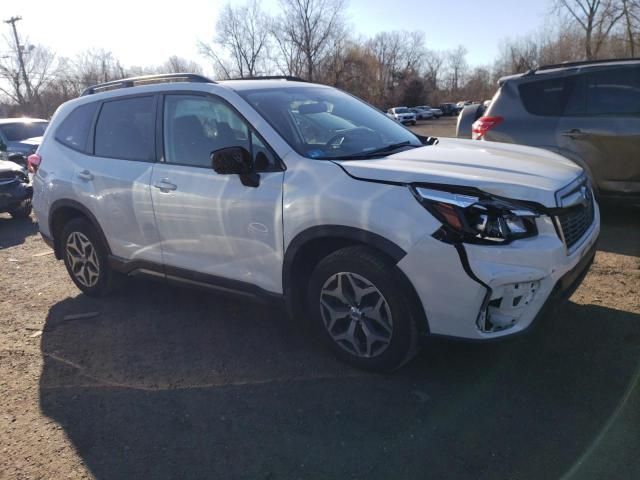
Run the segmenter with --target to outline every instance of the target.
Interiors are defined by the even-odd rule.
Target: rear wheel
[[[308,294],[308,302],[314,329],[327,345],[342,359],[361,368],[380,371],[390,371],[398,368],[412,358],[417,351],[418,337],[416,322],[411,300],[405,287],[406,281],[393,263],[370,248],[357,246],[345,248],[331,254],[319,263],[312,274]]]
[[[103,242],[93,226],[89,221],[83,218],[76,218],[71,220],[64,226],[60,240],[63,254],[64,263],[71,278],[78,288],[84,293],[91,296],[104,296],[111,292],[119,275],[109,267],[107,246]]]

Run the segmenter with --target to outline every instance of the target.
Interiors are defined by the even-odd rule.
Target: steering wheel
[[[369,139],[376,144],[382,144],[382,138],[379,133],[366,127],[354,127],[354,128],[343,130],[333,136],[326,142],[326,146],[335,149],[341,148],[345,142],[345,141],[357,139],[363,141],[368,141]]]

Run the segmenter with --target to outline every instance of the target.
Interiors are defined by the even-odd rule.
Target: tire
[[[26,199],[21,202],[18,207],[13,209],[9,210],[9,213],[13,219],[23,219],[28,218],[31,214],[32,210],[32,206],[31,199]]]
[[[109,268],[107,247],[102,240],[91,223],[84,218],[74,218],[67,223],[62,230],[60,245],[64,262],[70,277],[77,287],[86,295],[98,297],[108,295],[114,288],[121,275]]]
[[[407,286],[407,280],[392,262],[371,248],[359,246],[340,249],[324,258],[315,268],[310,279],[307,299],[312,327],[317,336],[343,360],[362,369],[377,371],[392,371],[407,363],[418,351],[418,339],[417,317]]]
[[[415,126],[417,122],[416,121],[412,121],[411,124],[411,125]]]

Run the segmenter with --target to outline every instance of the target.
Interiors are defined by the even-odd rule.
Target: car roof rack
[[[126,88],[141,85],[159,83],[184,82],[203,83],[217,83],[212,80],[199,74],[185,73],[171,73],[169,74],[158,74],[132,77],[116,80],[94,85],[87,88],[82,92],[81,96],[89,95],[103,91],[113,90],[121,88]]]
[[[301,78],[294,76],[276,75],[274,76],[262,76],[242,77],[230,79],[233,80],[280,80],[300,82],[308,82]]]
[[[600,64],[615,63],[622,63],[627,62],[640,61],[640,58],[636,57],[632,58],[620,58],[593,60],[577,61],[546,65],[536,68],[528,70],[524,75],[527,76],[532,75],[538,72],[542,71],[566,68],[573,68],[583,66],[588,66],[592,65],[596,66]]]

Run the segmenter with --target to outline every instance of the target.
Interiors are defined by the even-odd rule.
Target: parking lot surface
[[[133,280],[111,298],[95,299],[81,295],[37,234],[36,223],[0,217],[0,478],[247,478],[251,479],[334,478],[487,478],[640,478],[640,210],[610,207],[603,212],[603,228],[596,260],[586,280],[569,301],[540,319],[533,332],[502,342],[482,344],[429,340],[416,360],[392,375],[373,375],[343,365],[311,339],[302,322],[289,319],[282,310],[232,297],[171,287],[157,282]]]

